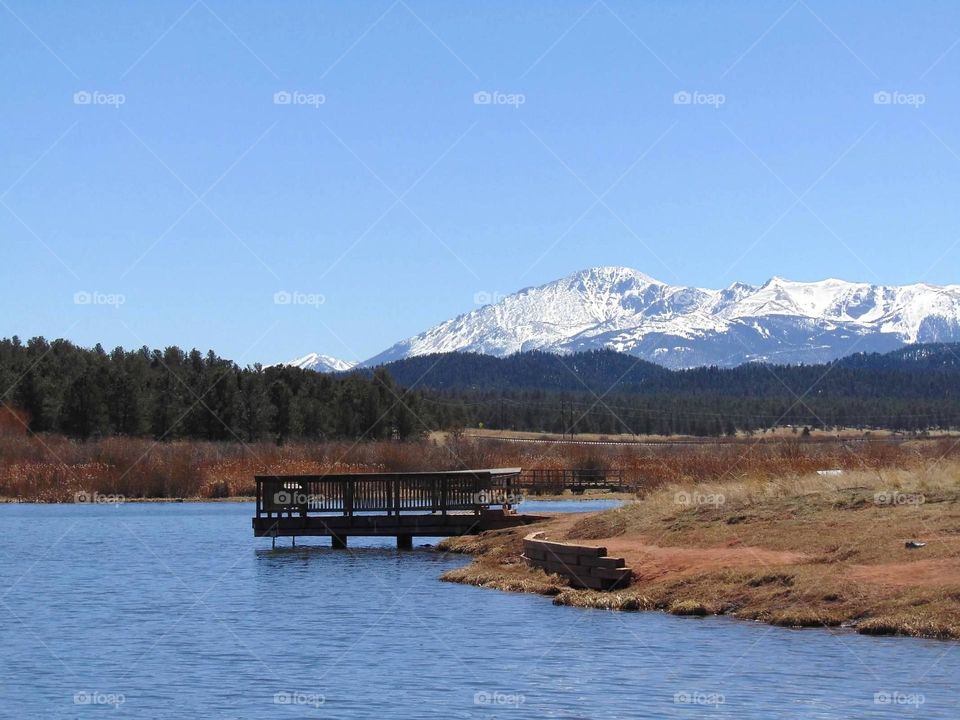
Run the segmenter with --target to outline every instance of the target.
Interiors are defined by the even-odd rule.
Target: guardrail
[[[628,490],[627,486],[624,481],[622,470],[552,469],[525,469],[515,482],[517,487],[536,493],[562,493],[565,489],[578,493],[591,489],[602,489],[615,491]]]
[[[256,517],[320,514],[337,514],[350,517],[356,513],[378,512],[393,515],[409,512],[445,514],[452,511],[469,511],[478,514],[496,502],[498,494],[491,481],[491,473],[478,471],[450,473],[372,473],[368,475],[256,476]]]

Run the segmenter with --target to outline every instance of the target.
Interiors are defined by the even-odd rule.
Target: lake
[[[960,653],[956,643],[860,636],[847,632],[784,629],[725,618],[679,618],[660,613],[621,613],[552,606],[550,599],[439,582],[439,574],[469,560],[420,547],[407,553],[394,550],[394,539],[351,538],[349,551],[330,550],[326,539],[299,538],[297,548],[270,549],[270,539],[251,537],[251,503],[120,504],[116,505],[0,505],[3,542],[0,552],[0,699],[0,717],[23,718],[591,718],[869,718],[902,717],[957,718]],[[530,501],[524,510],[557,510],[556,504]],[[590,503],[565,503],[561,508],[595,509]]]

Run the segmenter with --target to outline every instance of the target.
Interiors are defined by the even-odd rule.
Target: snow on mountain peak
[[[303,369],[314,370],[320,372],[341,372],[349,370],[359,364],[355,361],[348,361],[340,359],[327,355],[314,352],[292,361],[282,364]]]
[[[881,286],[830,279],[814,282],[798,282],[775,276],[759,287],[737,282],[722,290],[667,285],[635,269],[617,266],[601,266],[582,270],[537,287],[530,287],[443,323],[397,344],[362,364],[370,366],[404,357],[438,352],[471,351],[499,356],[534,349],[563,353],[608,347],[676,368],[710,364],[730,366],[750,361],[820,362],[858,351],[886,351],[907,343],[960,340],[960,286]]]

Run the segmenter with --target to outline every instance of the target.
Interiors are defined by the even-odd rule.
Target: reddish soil
[[[851,566],[849,570],[850,577],[862,581],[890,587],[931,586],[960,586],[960,561],[952,558],[920,560],[909,562]]]
[[[727,568],[761,568],[806,562],[810,557],[801,553],[771,550],[767,548],[738,545],[704,548],[654,545],[642,536],[618,536],[610,538],[593,539],[574,542],[605,547],[610,556],[625,558],[627,566],[633,568],[636,579],[649,581],[671,575],[682,575]],[[575,522],[583,517],[579,512],[555,516],[546,534],[547,538],[560,538]]]
[[[632,537],[628,538],[618,537],[589,542],[606,547],[609,555],[625,558],[627,566],[632,568],[638,580],[654,580],[668,575],[685,574],[721,569],[746,567],[757,568],[778,566],[803,562],[808,559],[804,554],[747,546],[700,548],[648,545],[643,538]]]

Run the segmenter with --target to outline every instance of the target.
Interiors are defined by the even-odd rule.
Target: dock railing
[[[503,504],[496,502],[502,480],[493,486],[490,472],[465,472],[407,473],[381,473],[336,475],[256,476],[256,517],[305,516],[309,514],[332,514],[351,516],[357,513],[384,513],[395,516],[407,512],[426,513],[471,512],[477,515],[492,505]]]

